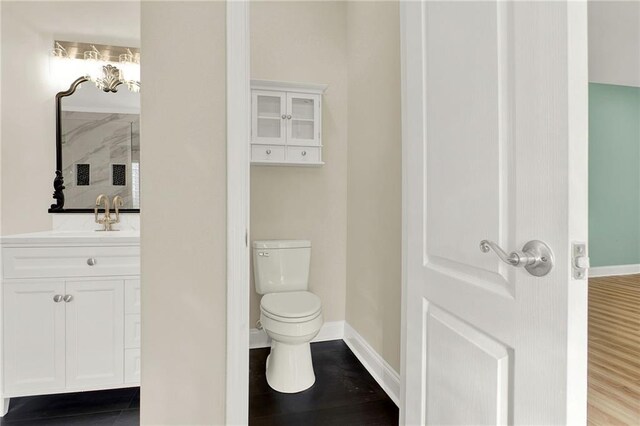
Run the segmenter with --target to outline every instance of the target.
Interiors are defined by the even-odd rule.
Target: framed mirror
[[[118,194],[125,202],[120,212],[140,212],[140,94],[129,90],[124,86],[119,87],[122,83],[115,76],[111,83],[100,87],[84,76],[74,81],[68,90],[56,94],[56,173],[54,181],[54,202],[48,211],[52,213],[70,213],[93,212],[98,194],[105,194],[111,199]],[[117,73],[117,68],[106,65],[104,70],[106,83],[110,72]]]

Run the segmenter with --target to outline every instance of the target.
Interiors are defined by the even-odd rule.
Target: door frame
[[[225,413],[227,425],[248,425],[249,361],[249,306],[250,290],[249,267],[249,205],[250,199],[249,164],[249,138],[251,126],[250,107],[250,48],[249,1],[227,1],[226,6],[226,51],[227,73],[226,83],[227,125],[227,270],[226,327],[226,409]]]
[[[250,286],[249,226],[250,180],[249,138],[251,126],[250,107],[250,43],[249,2],[245,0],[227,2],[226,12],[227,34],[227,220],[227,254],[226,345],[226,425],[248,424],[249,362],[249,308]],[[406,266],[407,240],[406,218],[408,209],[406,160],[415,141],[408,137],[411,130],[407,117],[411,112],[407,98],[406,86],[408,65],[417,59],[409,55],[408,44],[420,37],[422,28],[411,19],[416,3],[400,1],[400,35],[402,112],[402,241],[401,380],[400,411],[402,424],[405,395],[404,385],[407,374],[405,359],[406,302],[407,270]],[[582,423],[582,419],[586,420],[586,338],[581,331],[580,314],[584,307],[570,303],[578,315],[571,318],[568,338],[573,342],[569,355],[574,360],[570,365],[566,399],[567,418]],[[569,165],[569,172],[576,176],[587,176],[587,167],[586,151],[578,147],[587,140],[587,128],[570,134],[570,148],[574,148],[577,155]],[[574,192],[570,205],[570,210],[583,208],[587,201],[587,193],[582,194]],[[579,49],[569,55],[569,60],[581,64],[587,74],[587,58],[585,53]],[[586,23],[586,19],[570,23],[570,37],[581,37],[585,30],[582,26]],[[588,108],[587,99],[570,99],[573,108]],[[579,300],[580,290],[573,285],[569,290],[569,299],[575,294]],[[568,8],[583,8],[586,15],[586,6],[569,2]],[[580,118],[580,114],[570,117],[574,120],[572,128],[579,129],[575,124]]]

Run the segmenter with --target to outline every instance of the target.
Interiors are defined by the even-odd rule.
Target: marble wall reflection
[[[106,193],[110,198],[119,194],[124,200],[124,208],[140,208],[140,184],[139,179],[140,155],[139,114],[85,112],[79,111],[62,111],[62,131],[63,171],[65,190],[65,208],[94,208],[97,195]],[[89,164],[89,179],[85,179],[87,166],[76,166]],[[124,179],[120,175],[122,168],[126,169]]]

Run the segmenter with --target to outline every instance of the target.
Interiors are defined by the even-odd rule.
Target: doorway
[[[581,301],[584,301],[586,305],[586,298],[581,297],[585,292],[584,286],[578,287],[578,283],[567,288],[567,282],[557,275],[555,275],[553,284],[558,284],[560,287],[549,285],[548,281],[546,285],[540,285],[544,281],[537,281],[525,275],[523,279],[520,275],[523,285],[514,290],[514,287],[512,284],[514,273],[512,270],[499,263],[499,260],[486,260],[487,258],[480,258],[478,243],[482,239],[475,236],[463,247],[469,247],[468,250],[474,250],[462,253],[462,259],[466,264],[453,256],[461,245],[451,244],[442,246],[451,252],[444,253],[445,261],[438,265],[440,272],[453,273],[450,277],[456,280],[454,284],[463,286],[465,278],[469,281],[469,271],[477,272],[478,269],[483,269],[485,272],[481,272],[479,277],[474,275],[472,278],[481,278],[479,287],[483,290],[490,290],[482,296],[486,299],[474,299],[472,303],[470,293],[468,298],[458,297],[458,301],[463,301],[459,304],[464,308],[466,305],[477,308],[479,313],[481,302],[493,298],[493,305],[496,309],[495,312],[503,312],[500,309],[513,314],[514,303],[508,306],[502,303],[499,297],[515,299],[514,294],[517,291],[521,301],[522,297],[532,297],[542,306],[544,300],[537,298],[542,289],[553,295],[552,300],[566,302],[567,299],[578,302],[569,307],[565,303],[553,304],[556,316],[539,317],[534,315],[528,321],[523,321],[515,326],[524,328],[523,325],[531,326],[534,323],[539,326],[538,328],[549,333],[544,333],[545,355],[548,356],[550,361],[561,359],[565,362],[567,358],[572,358],[573,362],[568,365],[566,363],[554,363],[553,365],[558,368],[559,375],[550,370],[544,372],[549,382],[553,382],[559,390],[561,388],[568,394],[566,400],[558,401],[557,398],[553,398],[553,394],[543,389],[543,380],[536,381],[534,377],[535,389],[541,398],[537,399],[540,407],[533,407],[523,402],[517,403],[512,400],[507,392],[502,392],[505,388],[493,386],[493,379],[489,376],[492,370],[494,375],[497,370],[500,386],[510,386],[514,383],[513,378],[506,373],[513,370],[513,357],[509,358],[513,353],[509,345],[504,345],[504,340],[507,340],[513,333],[499,327],[504,324],[512,324],[512,322],[506,317],[501,321],[490,319],[493,318],[488,314],[484,318],[482,326],[490,326],[497,333],[496,336],[503,336],[503,337],[486,338],[486,335],[477,332],[476,326],[480,326],[472,321],[477,320],[481,313],[463,320],[451,320],[451,315],[446,312],[446,308],[439,311],[436,308],[432,312],[436,313],[435,320],[439,321],[442,326],[443,333],[449,331],[449,336],[452,340],[455,336],[450,332],[453,326],[468,342],[463,342],[461,346],[466,346],[468,349],[474,349],[475,346],[469,342],[482,344],[485,358],[489,360],[486,364],[488,373],[485,376],[479,370],[474,370],[488,387],[491,387],[491,396],[499,399],[496,399],[495,405],[493,400],[484,402],[491,410],[497,411],[496,418],[504,420],[506,422],[513,421],[513,405],[518,405],[520,410],[518,413],[524,413],[518,419],[541,419],[540,413],[542,413],[545,419],[553,419],[554,423],[569,411],[571,411],[571,419],[575,419],[584,415],[581,413],[584,404],[580,402],[584,400],[582,381],[586,381],[586,360],[582,358],[582,342],[586,348],[586,335],[581,328],[584,322],[581,316],[585,312],[581,310]],[[562,126],[569,120],[571,128],[577,131],[571,132],[568,144],[572,148],[577,148],[577,156],[570,159],[576,161],[570,164],[577,166],[577,169],[571,169],[575,173],[579,175],[587,170],[582,170],[582,165],[586,165],[586,157],[581,150],[586,139],[586,135],[583,134],[582,121],[582,112],[586,111],[586,102],[581,102],[576,116],[562,115],[561,117],[566,118],[565,122],[553,119],[550,126],[538,126],[541,123],[535,122],[535,117],[547,117],[549,115],[549,105],[537,102],[540,93],[531,94],[520,101],[523,102],[524,108],[530,112],[521,115],[526,119],[531,119],[530,126],[527,127],[528,132],[525,132],[531,138],[531,143],[521,145],[530,148],[544,144],[542,150],[532,150],[521,154],[522,167],[517,168],[519,174],[517,180],[522,185],[527,181],[526,170],[529,170],[531,174],[548,180],[546,188],[558,188],[559,181],[563,192],[569,187],[566,178],[566,171],[558,165],[561,163],[566,166],[570,161],[566,158],[567,150],[559,154],[563,155],[559,163],[553,162],[554,166],[559,166],[554,172],[556,175],[550,177],[548,169],[544,174],[535,168],[535,162],[528,162],[526,153],[533,155],[540,155],[540,152],[545,152],[545,149],[554,150],[558,146],[552,143],[558,135],[567,130]],[[538,54],[536,60],[540,60],[555,72],[558,72],[558,76],[536,73],[529,67],[526,66],[526,61],[523,60],[521,68],[530,71],[525,73],[536,86],[544,89],[555,88],[559,90],[559,93],[564,89],[577,92],[579,98],[583,95],[582,87],[567,86],[557,87],[556,82],[561,81],[561,84],[564,84],[565,80],[561,78],[554,78],[563,75],[566,76],[566,62],[554,62],[555,55],[548,55],[548,51],[543,50],[549,46],[556,46],[558,41],[553,39],[557,34],[567,34],[567,21],[562,18],[567,16],[567,10],[562,9],[568,6],[558,3],[557,6],[547,5],[539,10],[528,10],[527,8],[537,7],[533,3],[522,6],[523,9],[518,13],[518,18],[532,25],[521,25],[516,28],[522,32],[523,37],[515,37],[525,42],[532,40],[531,45],[525,45],[525,51],[532,47],[537,49]],[[495,222],[490,222],[486,230],[494,230],[497,236],[503,239],[499,241],[509,243],[510,249],[520,248],[521,245],[515,246],[515,244],[524,244],[527,241],[520,233],[527,234],[527,238],[547,238],[560,254],[558,258],[560,273],[570,272],[569,244],[566,240],[569,237],[568,226],[565,222],[557,223],[551,219],[551,216],[540,217],[539,212],[534,208],[536,205],[533,199],[529,207],[520,204],[518,212],[523,213],[517,216],[523,223],[527,222],[530,227],[515,232],[507,238],[503,232],[495,231]],[[241,293],[242,304],[234,304],[234,302],[230,302],[235,313],[243,316],[241,321],[238,318],[228,317],[229,333],[240,330],[240,334],[234,334],[232,338],[235,341],[238,340],[239,346],[230,348],[228,353],[230,359],[234,353],[240,357],[231,361],[235,365],[247,365],[245,355],[237,351],[246,351],[248,339],[245,333],[247,332],[246,315],[248,311],[248,293]],[[570,65],[579,71],[578,80],[582,80],[582,71],[586,82],[586,69],[581,68],[583,64],[581,60],[586,60],[586,40],[582,39],[582,30],[586,31],[586,20],[582,21],[581,10],[574,10],[572,6],[570,13],[576,16],[577,27],[571,27],[570,36],[576,38],[562,41],[567,41],[567,45],[578,48],[575,51],[578,57],[572,56]],[[545,192],[544,194],[537,192],[541,186],[521,187],[522,191],[517,191],[517,194],[528,194],[532,191],[540,195],[543,204],[549,202],[549,198],[543,198],[550,193],[558,197],[557,201],[571,211],[578,211],[579,206],[582,213],[585,213],[586,208],[581,205],[586,204],[586,198],[579,192],[578,197],[571,197],[561,198],[563,195],[568,195],[564,192],[561,195],[556,191]],[[233,266],[242,272],[245,281],[240,282],[246,284],[249,257],[247,256],[247,219],[245,215],[243,222],[237,224],[234,231],[231,235],[236,239],[238,253],[244,262]],[[424,19],[423,10],[413,10],[404,3],[402,7],[405,8],[403,16],[403,31],[407,30],[407,27],[411,27],[404,35],[412,35],[417,36],[404,38],[404,44],[417,39],[423,34],[413,26],[416,20]],[[495,52],[496,43],[492,38],[498,27],[501,31],[512,31],[512,26],[504,24],[503,21],[495,22],[496,10],[490,10],[486,17],[489,20],[489,24],[497,26],[493,28],[485,28],[486,39],[483,39],[484,46],[490,54]],[[406,386],[407,381],[412,381],[412,385],[415,385],[415,389],[424,389],[420,383],[415,383],[415,380],[425,376],[415,373],[421,370],[413,368],[422,363],[424,365],[424,361],[418,360],[416,364],[404,362],[403,382],[404,381],[405,391],[413,388]],[[462,179],[456,180],[456,183],[462,190],[456,193],[469,197],[472,193],[465,188],[479,183],[478,176],[484,176],[484,170],[478,167],[478,173],[463,182]],[[573,233],[571,235],[581,239],[586,239],[586,232],[583,232],[586,227],[586,220],[584,221],[578,212],[578,219],[575,228],[572,228]],[[408,392],[404,394],[401,403],[407,406],[409,403],[420,404],[426,400],[420,397],[420,392],[411,393]],[[538,13],[542,14],[544,18],[552,19],[553,25],[558,25],[553,28],[554,31],[546,31],[546,27],[543,28],[545,32],[533,24],[539,24],[539,22],[546,22],[543,18],[540,21],[528,21],[538,16]],[[244,82],[244,90],[241,95],[245,96],[248,90],[249,76],[245,69],[247,69],[247,63],[244,63],[243,66],[234,68],[228,75],[236,75],[233,72],[239,70],[245,74],[241,74]],[[458,359],[449,358],[445,352],[433,354],[444,365],[450,361],[460,362],[457,365],[464,366],[466,364]],[[505,10],[512,6],[505,5],[503,2],[496,5],[500,19],[512,16],[509,10]],[[508,203],[500,203],[495,198],[489,198],[495,202],[492,207],[500,211],[494,216],[504,218],[505,209]],[[245,214],[248,203],[248,181],[243,181],[243,190],[247,191],[243,193],[246,201],[234,205],[246,210],[242,214]],[[238,383],[228,380],[228,390],[237,395],[239,387],[242,391],[246,391],[243,383],[238,386]],[[431,227],[436,230],[445,230],[448,226],[450,229],[456,229],[457,234],[464,240],[470,233],[458,232],[460,229],[448,224],[447,227]],[[405,66],[415,65],[414,61],[419,61],[420,55],[405,55]],[[506,169],[498,167],[501,163],[496,158],[487,157],[498,174]],[[246,162],[248,157],[247,147],[245,143],[244,150],[235,160]],[[242,110],[241,120],[248,129],[248,108]],[[461,162],[450,164],[451,169],[460,170],[461,174],[469,170],[460,167]],[[472,220],[460,220],[457,223],[466,225],[479,221],[478,216],[471,217]],[[566,108],[566,104],[561,103],[553,105],[559,109],[553,111],[564,114],[568,112],[562,108]],[[492,105],[504,106],[505,98],[494,98]],[[569,389],[566,389],[567,377],[571,380],[574,379],[579,383]],[[405,175],[405,183],[421,181],[419,175],[410,175],[415,179],[407,181],[409,175]],[[446,202],[455,200],[455,197],[444,198],[445,192],[438,193],[443,196],[441,206],[446,205]],[[496,194],[495,188],[486,187],[479,188],[488,194]],[[499,65],[504,65],[499,71],[502,73],[512,70],[505,61]],[[524,82],[518,88],[524,90],[515,93],[529,93]],[[411,318],[417,324],[425,319],[417,315]],[[562,332],[571,329],[571,343],[566,340],[566,333]],[[540,226],[552,223],[554,228],[550,231]],[[413,99],[415,101],[412,105],[419,107],[424,104],[420,100]],[[470,202],[468,204],[471,210],[483,200],[479,200],[475,204]],[[563,321],[560,326],[555,327],[551,324],[558,324],[556,320],[560,317]],[[411,96],[416,93],[414,90],[406,91],[404,95]],[[492,72],[497,70],[489,63],[486,68]],[[478,94],[485,94],[479,88],[485,88],[486,85],[478,85]],[[506,228],[507,222],[503,221],[503,231],[506,229],[511,232],[514,230],[510,228]],[[408,340],[405,333],[406,327],[403,327],[405,341],[412,340],[410,335]],[[418,207],[405,204],[405,215],[410,207]],[[245,290],[231,290],[237,298],[238,291],[245,292]],[[548,97],[544,97],[544,99],[558,100],[550,94]],[[232,171],[234,162],[230,163],[229,173],[236,173]],[[551,158],[540,159],[538,166]],[[442,215],[443,222],[453,217]],[[491,212],[487,210],[485,219],[488,221]],[[497,363],[499,368],[493,369],[491,362]],[[411,411],[414,415],[419,415],[420,409]],[[242,25],[246,37],[246,21]],[[446,93],[441,93],[442,99],[451,99],[446,97]],[[412,159],[405,150],[405,159]],[[552,407],[551,409],[539,410],[543,406]],[[567,314],[570,313],[566,310],[571,309],[571,313],[575,313],[576,317]],[[243,179],[246,179],[247,171],[243,170]],[[549,214],[550,210],[541,209],[543,213]],[[499,118],[501,120],[509,116],[507,113]],[[468,106],[468,102],[460,102],[460,105]],[[533,353],[527,350],[520,352],[526,354]],[[479,364],[483,362],[480,356],[477,357]],[[512,191],[506,195],[516,197]],[[237,187],[230,186],[230,190],[237,190]],[[237,210],[230,210],[230,217]],[[477,112],[483,112],[487,110],[479,108]],[[456,110],[452,108],[452,115],[455,116]],[[484,155],[484,152],[481,150],[478,151],[479,155]],[[245,106],[249,104],[248,97],[243,98],[247,101]],[[457,94],[462,97],[463,91],[461,90]],[[239,238],[242,237],[242,244],[238,244]],[[539,31],[535,33],[532,28],[538,28]],[[414,131],[417,129],[413,127],[406,129]],[[527,344],[532,344],[535,340],[527,341]],[[567,143],[566,138],[558,141]],[[455,364],[448,364],[452,370]],[[238,376],[233,376],[231,380],[238,379]],[[246,44],[242,46],[246,54]],[[570,103],[575,101],[574,97],[569,100]],[[237,55],[239,53],[235,50],[232,55]],[[246,400],[242,401],[239,399],[234,400],[246,403]],[[500,93],[512,93],[500,90]],[[228,394],[228,403],[232,395]],[[457,46],[464,50],[464,45]],[[455,300],[452,293],[450,300]],[[420,86],[410,86],[412,89]],[[553,117],[560,117],[560,115],[552,115]],[[243,398],[246,398],[247,393],[244,393]],[[440,53],[445,54],[444,48]],[[577,105],[571,104],[572,109]],[[485,128],[487,134],[491,132]],[[407,321],[407,316],[405,312],[405,321]],[[534,337],[538,337],[536,333],[533,333]],[[565,54],[565,51],[556,53]],[[229,285],[236,284],[230,281]],[[247,140],[245,132],[243,136]],[[562,159],[566,159],[566,162],[562,162]],[[237,260],[239,258],[229,256]],[[457,295],[460,296],[462,293],[458,292]],[[481,410],[483,407],[475,407]],[[405,359],[411,361],[410,357]],[[444,72],[443,76],[448,77]],[[536,113],[531,112],[532,108]],[[465,79],[460,79],[461,81],[466,81]],[[238,335],[243,337],[238,339]],[[451,376],[460,377],[453,374]],[[500,391],[496,393],[496,388]],[[229,417],[229,407],[227,412]],[[471,78],[475,76],[471,75],[469,77]],[[506,99],[508,105],[509,99]],[[434,167],[437,167],[437,164],[434,164]],[[539,319],[541,323],[536,322]],[[441,184],[444,180],[439,181]],[[240,274],[236,275],[236,279]],[[498,47],[504,46],[501,44]]]
[[[636,2],[598,2],[589,2],[589,246],[591,265],[589,287],[588,419],[589,425],[640,424],[640,123],[640,4]]]

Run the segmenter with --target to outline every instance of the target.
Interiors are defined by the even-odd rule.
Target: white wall
[[[589,32],[589,81],[593,82],[640,87],[640,1],[589,1],[588,8]]]
[[[349,79],[348,84],[348,235],[346,320],[397,372],[400,368],[401,270],[401,137],[399,7],[397,2],[349,2],[347,10]]]
[[[52,221],[47,209],[52,202],[53,182],[55,167],[55,95],[63,87],[53,80],[49,70],[51,51],[55,39],[135,46],[139,45],[139,2],[90,1],[82,2],[22,2],[2,1],[1,42],[1,57],[2,79],[1,86],[2,110],[1,149],[2,201],[0,215],[3,235],[51,229]]]
[[[226,110],[225,2],[171,2],[144,2],[142,6],[142,72],[141,161],[144,165],[141,206],[142,284],[142,364],[141,423],[151,425],[222,425],[225,419],[226,299]]]
[[[310,289],[322,299],[324,321],[345,320],[347,219],[347,61],[346,2],[253,2],[250,9],[251,33],[251,78],[259,79],[329,84],[323,99],[323,159],[326,164],[320,168],[251,166],[251,239],[309,239],[312,243],[310,278]],[[252,272],[251,323],[253,328],[259,316],[259,296],[255,293]]]
[[[323,155],[326,165],[321,168],[251,167],[251,239],[291,238],[311,239],[313,243],[310,288],[322,299],[325,322],[346,319],[392,367],[399,371],[400,358],[401,232],[401,174],[399,8],[397,2],[256,2],[251,5],[251,46],[252,78],[261,79],[325,83],[330,86],[323,98]],[[251,325],[259,318],[259,296],[253,293],[251,308]]]

